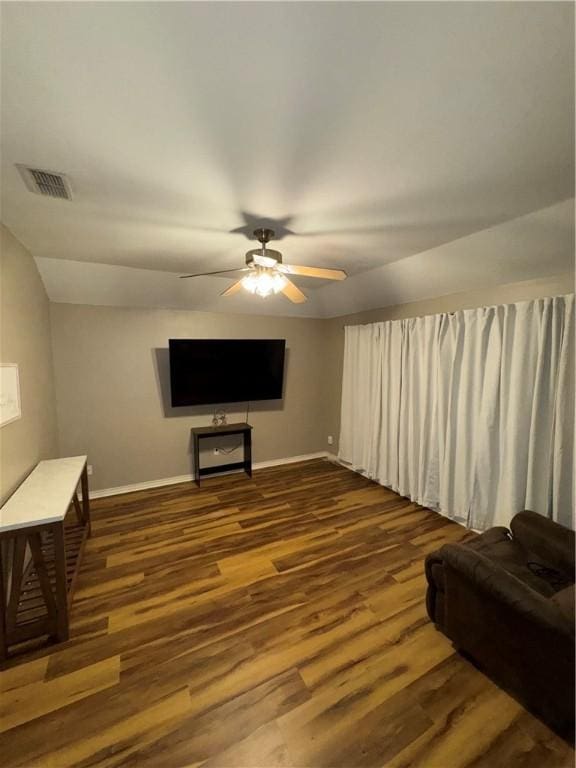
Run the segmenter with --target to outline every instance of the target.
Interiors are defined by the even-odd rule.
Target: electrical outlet
[[[93,473],[93,469],[92,465],[88,464],[87,467],[87,473],[90,477]]]
[[[331,435],[329,435],[327,439],[327,441],[329,445],[333,445],[333,436]]]

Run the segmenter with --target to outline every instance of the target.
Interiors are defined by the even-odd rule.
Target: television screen
[[[171,397],[172,407],[235,402],[242,402],[282,398],[282,393],[285,347],[285,340],[233,340],[169,339]]]

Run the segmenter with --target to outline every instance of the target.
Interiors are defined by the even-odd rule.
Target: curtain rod
[[[368,322],[349,323],[342,326],[343,329],[347,327],[353,327],[357,325],[370,325],[379,322],[395,322],[401,320],[408,320],[437,315],[442,315],[453,316],[459,312],[469,311],[481,309],[485,310],[498,307],[513,306],[521,304],[554,299],[574,297],[574,293],[565,293],[551,296],[536,297],[531,299],[525,299],[514,302],[508,302],[500,304],[482,305],[478,307],[470,307],[448,312],[432,312],[427,314],[414,316],[403,318],[396,318],[392,320],[376,320]]]

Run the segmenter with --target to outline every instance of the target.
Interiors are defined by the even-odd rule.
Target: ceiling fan
[[[226,297],[235,294],[243,288],[251,293],[264,297],[281,292],[293,303],[302,303],[306,301],[306,296],[287,276],[293,275],[333,280],[344,280],[347,276],[344,270],[291,265],[282,263],[282,254],[278,251],[267,248],[267,243],[274,238],[275,232],[271,229],[259,228],[253,231],[255,238],[261,243],[261,247],[249,250],[246,254],[246,267],[241,269],[233,269],[180,276],[185,279],[195,277],[217,275],[235,272],[244,272],[249,273],[220,294]]]

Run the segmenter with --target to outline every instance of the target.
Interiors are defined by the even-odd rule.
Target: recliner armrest
[[[513,537],[523,548],[543,561],[543,563],[555,568],[573,577],[575,565],[575,532],[541,515],[531,511],[524,511],[517,514],[511,522],[511,529]]]
[[[558,607],[545,597],[480,553],[460,544],[448,544],[441,547],[440,554],[448,568],[445,574],[446,590],[449,599],[450,589],[450,570],[455,571],[473,585],[475,590],[489,595],[499,602],[509,606],[511,613],[521,614],[531,621],[536,622],[550,630],[570,636],[571,631]]]

